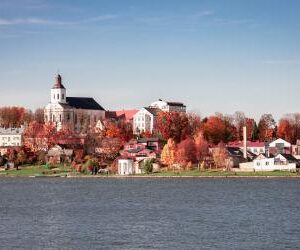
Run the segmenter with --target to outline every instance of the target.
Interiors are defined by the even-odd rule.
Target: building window
[[[62,122],[62,115],[60,113],[60,122]]]
[[[65,98],[63,93],[62,96],[62,100],[66,99]]]
[[[260,166],[260,162],[257,162],[257,166]]]
[[[266,164],[267,167],[269,164],[269,162],[264,163]]]
[[[59,94],[57,94],[57,98],[59,101]]]

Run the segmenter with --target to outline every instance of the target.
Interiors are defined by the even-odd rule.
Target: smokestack
[[[243,156],[246,160],[247,158],[247,129],[245,125],[243,128]]]

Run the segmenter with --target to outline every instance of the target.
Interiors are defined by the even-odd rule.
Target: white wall
[[[118,174],[121,175],[129,175],[134,174],[134,164],[133,160],[127,159],[119,159],[118,162]]]

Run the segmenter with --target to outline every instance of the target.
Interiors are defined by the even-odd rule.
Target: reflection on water
[[[0,179],[0,248],[45,249],[93,249],[97,248],[132,249],[166,249],[192,249],[207,248],[232,249],[277,248],[294,248],[300,245],[300,223],[300,193],[299,188],[300,180],[296,179],[114,179],[59,179]]]

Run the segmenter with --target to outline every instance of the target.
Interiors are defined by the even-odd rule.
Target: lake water
[[[1,178],[0,183],[0,249],[152,249],[280,249],[287,248],[294,249],[300,246],[300,179],[67,179],[63,178],[49,179],[10,179]]]

